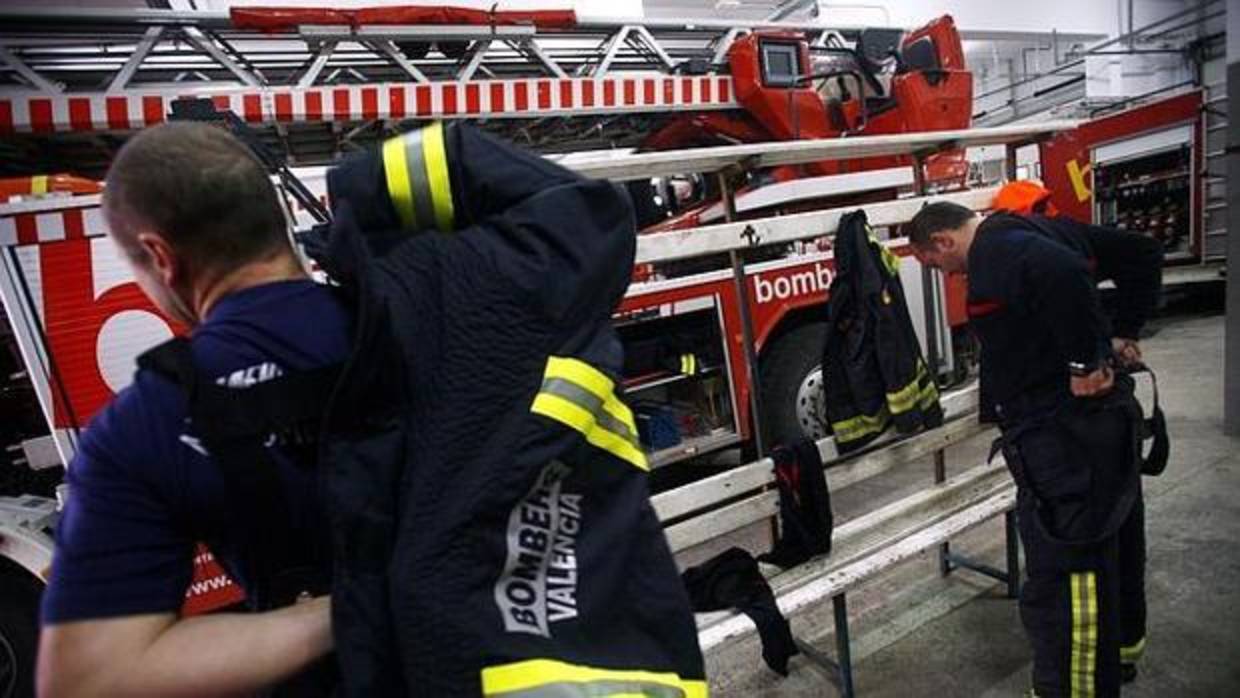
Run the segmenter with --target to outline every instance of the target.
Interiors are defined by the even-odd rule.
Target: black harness
[[[324,412],[342,370],[338,365],[291,373],[243,388],[230,388],[205,380],[195,366],[188,340],[176,337],[140,355],[138,367],[158,373],[180,387],[186,397],[191,428],[219,470],[238,516],[237,527],[243,534],[238,557],[244,568],[248,604],[254,611],[288,605],[302,593],[325,594],[330,584],[329,540],[305,540],[306,536],[296,535],[278,463],[272,457],[271,447],[277,447],[299,467],[314,468],[318,462],[318,439]]]

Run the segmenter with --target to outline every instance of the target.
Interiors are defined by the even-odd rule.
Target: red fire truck
[[[633,151],[965,128],[970,120],[972,84],[953,22],[946,16],[912,32],[886,29],[839,31],[776,22],[738,27],[718,19],[622,23],[581,19],[568,12],[519,13],[432,8],[365,10],[235,10],[231,13],[106,10],[46,14],[36,8],[0,8],[0,38],[25,69],[19,73],[30,89],[0,88],[0,136],[28,152],[55,153],[55,164],[0,186],[0,289],[5,319],[0,325],[4,457],[0,496],[0,676],[27,682],[34,632],[31,606],[47,570],[56,506],[51,496],[89,418],[131,379],[136,354],[178,330],[142,295],[105,234],[96,180],[40,173],[68,168],[98,178],[120,134],[165,120],[176,99],[201,96],[238,115],[294,165],[328,164],[342,153],[430,119],[467,119],[549,154],[603,148]],[[655,467],[748,441],[753,432],[737,288],[717,255],[707,260],[643,263],[616,320],[628,353],[625,382]],[[773,438],[821,431],[815,405],[820,310],[832,276],[829,253],[812,242],[759,246],[749,255],[747,288]],[[811,210],[843,200],[891,199],[915,181],[907,154],[761,168],[737,184],[736,215],[751,218]],[[628,180],[643,223],[653,231],[693,227],[724,219],[716,181],[690,172],[670,177]],[[237,592],[204,550],[199,556],[186,608],[195,612],[237,601]],[[925,162],[929,186],[958,188],[966,175],[962,152],[943,152]],[[83,60],[81,37],[101,53]]]

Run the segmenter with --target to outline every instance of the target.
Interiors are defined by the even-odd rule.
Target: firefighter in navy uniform
[[[1135,677],[1135,663],[1145,645],[1144,522],[1138,470],[1140,409],[1132,398],[1131,379],[1112,370],[1109,359],[1134,362],[1141,358],[1136,335],[1157,300],[1161,254],[1140,236],[1075,223],[1065,218],[1022,217],[1002,211],[981,221],[971,210],[946,201],[925,206],[906,228],[919,261],[949,273],[968,273],[969,320],[981,344],[982,411],[1000,423],[1004,455],[1017,483],[1019,528],[1027,559],[1028,579],[1021,592],[1021,615],[1034,651],[1033,696],[1118,696],[1120,684]],[[1097,297],[1095,271],[1110,271],[1124,295],[1115,321],[1123,334],[1114,339]]]

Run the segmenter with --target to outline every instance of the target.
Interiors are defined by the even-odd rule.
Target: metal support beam
[[[63,90],[59,85],[45,78],[34,70],[14,54],[4,45],[0,43],[0,60],[9,65],[12,69],[29,82],[37,89],[49,93],[59,93]]]
[[[492,44],[492,40],[488,39],[481,39],[473,42],[467,54],[465,63],[456,77],[458,81],[466,81],[471,80],[481,65],[486,53],[490,48]]]
[[[744,255],[742,251],[733,249],[729,252],[741,323],[742,336],[749,389],[750,420],[757,457],[762,458],[767,454],[762,422],[761,384],[755,344],[755,336],[749,297]],[[724,205],[725,221],[732,222],[736,216],[734,192],[725,170],[718,173],[721,197]],[[749,242],[751,246],[757,243],[750,237]]]
[[[187,27],[182,28],[183,33],[189,41],[234,75],[244,84],[253,87],[261,87],[261,81],[239,64],[200,30],[195,27]]]
[[[566,72],[548,56],[538,43],[536,39],[531,38],[521,41],[520,43],[524,50],[535,57],[557,78],[569,78]]]
[[[594,70],[593,77],[603,77],[609,69],[617,54],[620,48],[624,43],[632,28],[631,26],[623,26],[611,37],[603,57],[599,64]]]
[[[426,83],[430,81],[424,73],[411,62],[392,41],[388,40],[370,42],[368,46],[385,56],[404,71],[415,83]]]
[[[744,28],[732,28],[722,37],[718,41],[714,48],[714,53],[712,59],[712,65],[720,65],[726,60],[727,54],[731,46],[740,35],[752,33],[750,29]]]
[[[115,92],[124,89],[137,71],[147,56],[163,34],[164,26],[153,26],[146,29],[142,39],[138,42],[129,58],[108,86],[107,92]]]
[[[335,49],[337,44],[333,41],[326,41],[320,47],[315,57],[303,75],[298,81],[298,88],[307,88],[313,86],[315,82],[323,70]]]
[[[674,68],[675,62],[662,46],[658,42],[648,29],[642,26],[637,26],[635,32],[637,36],[641,37],[645,44],[659,59],[667,68]]]

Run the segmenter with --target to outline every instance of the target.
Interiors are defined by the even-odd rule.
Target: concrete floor
[[[1224,437],[1221,429],[1223,317],[1217,303],[1181,305],[1151,325],[1156,334],[1143,342],[1147,361],[1159,373],[1161,396],[1172,437],[1172,458],[1164,476],[1146,479],[1149,625],[1148,645],[1137,682],[1125,688],[1125,696],[1240,697],[1240,473],[1240,439]],[[857,693],[868,698],[917,696],[994,698],[1021,695],[1028,686],[1030,655],[1014,601],[1004,598],[1002,586],[965,570],[940,579],[934,555],[926,554],[868,583],[849,597]],[[834,696],[838,693],[817,668],[796,657],[789,677],[783,679],[763,667],[755,639],[731,645],[707,658],[712,687],[718,696]],[[908,494],[929,481],[932,466],[927,461],[839,493],[835,498],[837,522]],[[963,535],[952,546],[999,567],[1002,563],[1002,523],[997,519]],[[829,604],[792,619],[794,632],[831,656],[835,650]],[[952,449],[948,456],[949,473],[982,461],[989,437]],[[766,548],[765,535],[757,529],[739,543],[757,552]],[[717,550],[692,550],[685,560],[702,559]]]

